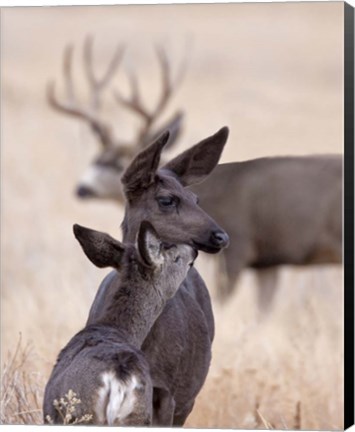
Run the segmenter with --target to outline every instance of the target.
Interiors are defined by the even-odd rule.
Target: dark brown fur
[[[72,390],[81,401],[75,408],[72,418],[68,423],[78,421],[85,415],[90,414],[94,417],[86,423],[93,424],[99,424],[93,406],[95,402],[95,396],[97,389],[101,387],[100,374],[109,371],[113,371],[118,381],[125,383],[133,374],[139,378],[144,389],[151,395],[151,386],[149,366],[142,352],[131,344],[127,343],[126,335],[114,327],[101,324],[87,326],[73,337],[59,355],[45,389],[43,407],[44,422],[49,423],[47,415],[54,424],[63,424],[63,417],[53,405],[54,399],[59,400]],[[133,420],[133,424],[150,425],[152,420],[147,414],[138,419]]]
[[[88,324],[83,330],[76,334],[61,352],[46,387],[43,408],[45,422],[49,414],[54,423],[63,423],[63,419],[53,404],[54,400],[59,400],[72,389],[82,401],[71,421],[79,420],[85,413],[93,415],[91,423],[102,424],[104,418],[109,424],[124,425],[141,425],[150,424],[152,420],[152,385],[147,363],[139,349],[165,304],[177,291],[196,255],[195,251],[187,245],[164,245],[149,222],[143,221],[140,227],[137,248],[131,245],[124,245],[107,234],[75,225],[74,232],[88,258],[98,267],[115,267],[110,300],[103,308],[94,325]],[[119,385],[122,392],[127,392],[127,398],[133,401],[132,412],[127,416],[124,410],[119,413],[124,402],[116,389]],[[128,379],[135,380],[139,385],[124,387]]]
[[[167,242],[185,243],[202,250],[213,253],[219,251],[228,244],[228,236],[197,204],[197,197],[182,186],[192,182],[201,181],[212,171],[220,156],[228,135],[228,130],[224,128],[214,135],[188,150],[161,169],[157,169],[161,152],[168,135],[163,136],[136,157],[128,168],[122,180],[127,196],[127,201],[123,226],[124,241],[132,242],[136,237],[140,222],[145,219],[153,223],[162,239]],[[211,358],[211,346],[214,335],[214,322],[209,294],[203,281],[196,270],[192,268],[174,297],[168,302],[142,345],[142,349],[150,364],[154,388],[154,424],[166,426],[173,425],[182,426],[193,407],[194,401],[206,378]],[[112,301],[112,293],[116,282],[114,274],[109,274],[100,286],[89,315],[88,324],[97,322],[102,313]],[[172,205],[166,205],[170,198]]]

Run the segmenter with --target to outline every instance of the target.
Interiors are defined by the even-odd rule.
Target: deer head
[[[172,79],[168,57],[164,49],[157,47],[157,54],[162,74],[162,92],[154,108],[150,110],[143,103],[136,77],[132,72],[129,77],[132,90],[131,98],[124,98],[117,89],[113,93],[118,104],[136,114],[143,121],[132,142],[125,142],[114,137],[112,129],[108,123],[102,120],[99,114],[102,94],[109,85],[121,62],[124,51],[123,46],[118,46],[104,74],[99,79],[94,71],[93,62],[93,37],[87,37],[84,44],[84,69],[90,90],[90,96],[88,106],[79,102],[75,93],[72,75],[73,46],[67,46],[64,53],[63,71],[66,90],[66,100],[61,101],[56,97],[54,82],[50,83],[47,90],[47,97],[50,104],[55,110],[76,118],[88,124],[100,143],[100,149],[80,181],[76,189],[77,196],[82,199],[93,198],[111,199],[122,203],[124,199],[121,182],[121,177],[125,169],[136,153],[158,137],[165,130],[170,130],[170,137],[166,147],[173,145],[180,133],[183,116],[182,112],[178,112],[160,128],[156,128],[156,123],[182,79],[185,68],[186,61],[183,62],[174,80]]]
[[[161,154],[169,138],[169,132],[163,134],[147,148],[139,153],[127,168],[122,178],[122,182],[126,199],[125,216],[122,226],[124,241],[133,241],[142,220],[147,220],[153,223],[163,240],[175,243],[185,243],[197,249],[210,253],[215,253],[228,245],[229,240],[228,236],[198,205],[198,197],[185,187],[202,181],[213,169],[217,164],[228,137],[228,128],[224,127],[216,133],[180,154],[158,170]]]
[[[74,233],[84,252],[92,263],[100,268],[112,267],[118,271],[120,275],[112,301],[103,309],[99,322],[108,325],[113,325],[126,333],[128,341],[139,348],[168,300],[174,296],[197,255],[196,250],[185,244],[168,244],[163,242],[150,222],[142,221],[138,230],[136,246],[122,243],[107,234],[74,224]]]

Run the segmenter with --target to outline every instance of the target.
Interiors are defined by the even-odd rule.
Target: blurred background
[[[83,327],[98,286],[107,271],[92,267],[72,235],[72,224],[77,223],[108,232],[119,239],[123,208],[116,204],[104,201],[79,201],[74,194],[75,185],[100,147],[86,124],[54,112],[46,102],[45,89],[48,81],[55,78],[57,94],[63,95],[61,68],[64,45],[74,43],[74,77],[80,98],[88,98],[82,67],[82,44],[88,33],[94,36],[94,55],[98,73],[104,69],[118,43],[126,46],[123,62],[112,84],[124,94],[128,94],[127,70],[135,70],[147,106],[154,105],[160,89],[160,72],[154,49],[156,43],[163,44],[169,55],[173,72],[178,69],[188,47],[188,64],[184,79],[161,119],[179,109],[185,113],[183,134],[168,156],[174,155],[226,125],[230,127],[230,136],[221,161],[226,162],[275,155],[293,155],[343,152],[343,6],[342,2],[300,3],[88,7],[12,8],[1,10],[1,258],[1,307],[2,423],[41,423],[41,401],[44,386],[57,354],[73,334]],[[343,274],[341,265],[301,268],[284,267],[280,269],[280,286],[273,309],[263,320],[258,320],[256,304],[256,277],[252,270],[245,270],[238,282],[239,290],[223,307],[215,299],[216,260],[200,254],[197,265],[207,284],[213,298],[217,332],[209,376],[186,425],[190,427],[307,429],[343,429]],[[108,91],[102,110],[118,138],[132,139],[139,123],[136,117],[119,108]]]

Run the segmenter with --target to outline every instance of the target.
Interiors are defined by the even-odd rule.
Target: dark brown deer
[[[116,200],[118,195],[120,203],[124,202],[121,180],[123,172],[138,151],[146,146],[156,139],[166,130],[171,131],[167,148],[174,144],[181,131],[182,112],[177,112],[164,124],[157,128],[156,125],[174,93],[181,82],[186,68],[187,55],[182,62],[174,80],[167,54],[162,47],[158,46],[156,50],[161,70],[162,86],[161,93],[153,109],[149,109],[144,105],[140,93],[137,79],[132,72],[129,76],[132,91],[131,98],[124,98],[115,88],[114,97],[119,104],[134,113],[141,119],[142,123],[133,142],[127,142],[116,138],[110,125],[101,118],[99,110],[102,103],[103,93],[110,85],[123,57],[124,49],[122,45],[118,46],[105,72],[101,78],[97,78],[93,64],[93,37],[87,37],[84,44],[83,55],[83,65],[88,86],[90,90],[89,103],[80,103],[75,91],[75,87],[72,74],[73,52],[73,45],[68,45],[65,49],[63,59],[63,72],[66,96],[60,101],[56,95],[54,82],[49,83],[47,89],[47,98],[50,105],[57,111],[80,120],[89,126],[97,138],[100,145],[100,152],[84,175],[81,183],[77,189],[77,195],[81,198],[97,197]]]
[[[160,155],[168,140],[168,133],[164,134],[151,145],[136,156],[125,172],[122,180],[126,197],[125,217],[122,226],[124,242],[133,242],[136,236],[139,226],[144,219],[153,223],[163,241],[187,244],[196,249],[215,254],[228,244],[228,236],[197,204],[197,197],[185,187],[204,179],[216,166],[226,141],[228,133],[227,127],[212,135],[184,152],[159,169]],[[210,298],[206,286],[197,271],[192,267],[175,295],[167,304],[143,343],[142,349],[149,363],[154,386],[153,397],[153,411],[154,424],[167,426],[171,425],[182,426],[193,407],[195,399],[206,378],[211,358],[211,346],[214,336],[214,322]],[[111,272],[101,285],[91,308],[87,324],[91,325],[99,322],[105,311],[111,305],[115,284],[115,277]]]
[[[125,425],[150,425],[152,421],[153,399],[151,378],[148,364],[140,348],[155,321],[165,306],[166,302],[173,297],[185,277],[197,254],[193,248],[183,244],[175,245],[162,243],[151,223],[143,221],[140,226],[136,248],[132,245],[124,245],[107,234],[75,225],[74,232],[88,258],[98,267],[114,267],[114,271],[111,286],[111,298],[102,309],[100,316],[94,325],[88,325],[73,337],[67,345],[60,353],[45,390],[43,410],[45,422],[62,423],[79,423],[85,421],[92,424]],[[58,402],[72,391],[80,400],[73,413]]]

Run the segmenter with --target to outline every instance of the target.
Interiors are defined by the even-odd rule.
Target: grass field
[[[72,233],[72,224],[77,223],[108,232],[119,238],[123,209],[113,203],[77,201],[73,193],[75,185],[97,149],[95,141],[85,125],[52,112],[45,101],[45,86],[49,78],[60,80],[61,57],[64,44],[71,40],[79,47],[87,33],[96,34],[97,62],[105,62],[118,42],[127,43],[124,64],[114,85],[127,92],[124,67],[134,65],[141,82],[147,104],[157,96],[159,78],[157,64],[152,47],[153,43],[164,41],[176,66],[183,55],[187,39],[191,49],[189,66],[183,83],[166,114],[180,107],[186,112],[185,129],[179,145],[170,152],[174,154],[226,125],[230,127],[231,135],[222,158],[223,162],[279,154],[343,153],[343,26],[342,3],[287,4],[74,8],[14,8],[1,11],[2,116],[1,127],[1,358],[2,374],[1,423],[37,424],[42,422],[41,407],[44,386],[60,348],[83,326],[96,290],[106,271],[94,268],[82,253]],[[224,306],[216,302],[214,284],[218,273],[215,259],[200,254],[197,265],[205,279],[213,298],[217,332],[209,376],[186,425],[190,427],[320,429],[343,429],[343,272],[340,266],[301,268],[282,267],[279,271],[279,288],[274,306],[268,316],[260,320],[255,302],[257,284],[255,274],[250,270],[244,271],[238,283],[239,289]],[[102,112],[113,123],[117,137],[130,138],[138,120],[117,109],[112,97],[108,96]],[[75,74],[82,97],[85,90],[79,65]]]

